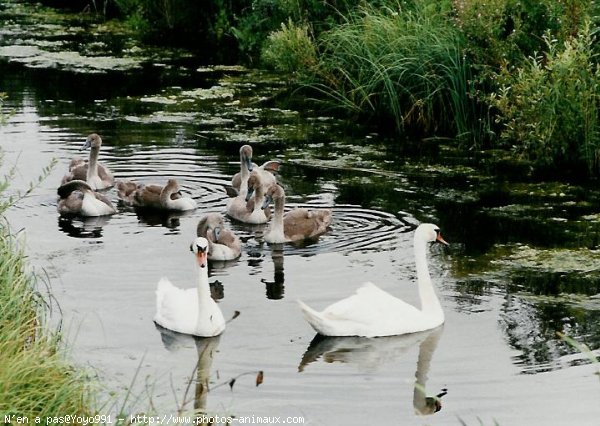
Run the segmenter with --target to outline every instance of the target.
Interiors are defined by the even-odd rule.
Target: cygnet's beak
[[[217,242],[219,240],[219,236],[220,236],[222,230],[220,226],[218,226],[213,229],[214,241],[215,242]]]
[[[252,196],[254,192],[254,187],[249,187],[247,191],[246,198],[245,196],[245,201],[249,201]]]
[[[87,138],[83,146],[78,150],[81,151],[91,147],[91,139],[89,138]]]
[[[266,208],[267,208],[272,201],[272,197],[271,195],[267,195],[264,200],[261,208],[264,210]]]
[[[248,170],[251,171],[253,170],[253,166],[251,158],[247,157],[245,157],[245,159],[246,165]]]

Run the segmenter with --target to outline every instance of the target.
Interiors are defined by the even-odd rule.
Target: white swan
[[[68,173],[63,177],[61,185],[73,180],[82,180],[87,182],[93,190],[110,188],[114,185],[114,178],[110,171],[104,166],[98,162],[98,158],[102,140],[98,134],[92,133],[87,138],[83,146],[80,150],[90,148],[90,153],[88,162],[79,158],[75,158],[70,162]]]
[[[225,227],[224,220],[221,214],[217,213],[208,213],[200,220],[197,226],[197,236],[206,238],[209,242],[210,248],[208,256],[209,260],[224,261],[233,260],[237,258],[241,255],[241,242],[238,236],[232,231]]]
[[[203,337],[210,337],[218,335],[225,329],[225,321],[221,311],[216,302],[212,299],[208,279],[207,257],[209,248],[208,241],[204,238],[199,237],[192,242],[191,249],[197,259],[199,276],[197,288],[185,289],[180,289],[174,286],[167,278],[163,278],[159,281],[156,292],[156,307],[157,311],[154,320],[158,325],[176,332]]]
[[[284,214],[285,198],[285,193],[283,188],[277,184],[273,184],[267,191],[263,205],[263,209],[267,208],[270,201],[274,202],[275,207],[272,221],[269,228],[264,235],[264,240],[269,243],[281,243],[297,241],[309,239],[313,239],[326,232],[332,220],[332,214],[331,210],[309,210],[305,208],[296,208]]]
[[[116,212],[110,200],[102,194],[94,191],[86,182],[79,180],[72,180],[60,186],[57,191],[59,198],[57,208],[60,215],[78,215],[86,217],[95,217],[115,214]]]
[[[428,242],[438,242],[448,245],[441,236],[439,228],[432,224],[421,224],[416,230],[414,236],[414,249],[418,282],[418,287],[421,303],[420,310],[380,289],[372,283],[368,282],[358,289],[355,294],[331,305],[321,312],[316,311],[299,301],[304,317],[317,332],[326,336],[360,336],[371,337],[397,335],[419,332],[437,327],[444,322],[444,314],[440,303],[433,288],[427,264],[426,251]]]

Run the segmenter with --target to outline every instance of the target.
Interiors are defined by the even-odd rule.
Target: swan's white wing
[[[190,334],[194,334],[197,321],[198,309],[198,295],[196,289],[181,289],[176,287],[166,278],[162,278],[158,284],[156,292],[156,313],[154,321],[165,328],[182,333]]]
[[[328,335],[338,335],[381,336],[410,333],[423,330],[419,326],[424,321],[424,315],[420,310],[380,289],[372,283],[365,283],[354,295],[333,304],[326,308],[320,315],[323,322],[329,329]]]

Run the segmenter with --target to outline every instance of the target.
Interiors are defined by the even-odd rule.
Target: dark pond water
[[[50,69],[8,61],[45,39],[23,35],[27,28],[4,16],[0,92],[7,92],[4,125],[0,126],[0,141],[4,154],[4,170],[14,164],[18,169],[12,190],[26,188],[55,157],[58,164],[34,192],[7,214],[13,230],[21,231],[31,265],[49,278],[51,292],[61,309],[64,329],[75,360],[100,377],[105,411],[116,411],[133,381],[128,410],[167,413],[204,408],[213,413],[241,416],[302,416],[306,423],[336,425],[381,424],[492,425],[597,425],[600,393],[598,367],[555,335],[560,330],[595,349],[600,348],[599,191],[592,186],[538,182],[510,177],[523,166],[477,153],[470,157],[428,144],[407,157],[394,142],[331,117],[318,116],[305,105],[288,110],[276,97],[285,87],[276,77],[256,72],[199,70],[180,59],[167,58],[159,70],[146,64],[118,73]],[[266,245],[262,240],[263,227],[228,222],[244,241],[242,257],[233,263],[211,266],[210,279],[226,318],[240,312],[218,339],[196,339],[159,331],[153,323],[156,284],[163,275],[181,287],[193,287],[195,278],[189,247],[199,218],[206,212],[225,212],[225,186],[239,167],[237,151],[243,143],[253,144],[256,162],[278,159],[283,165],[277,179],[286,187],[289,205],[333,208],[333,226],[318,242],[304,247]],[[447,317],[443,328],[424,334],[376,339],[318,339],[302,318],[296,299],[320,309],[352,293],[362,283],[369,280],[406,301],[417,303],[411,232],[421,220],[439,223],[452,247],[430,250],[430,269]],[[119,178],[161,183],[174,176],[198,203],[198,210],[182,215],[147,216],[122,208],[112,218],[63,220],[56,213],[56,188],[70,161],[91,131],[103,136],[101,159]],[[422,390],[430,397],[444,392],[441,411],[430,415]],[[264,371],[264,382],[257,387],[254,379],[258,370]],[[211,391],[200,391],[207,380]],[[116,203],[115,190],[106,193]],[[226,383],[239,375],[232,388]]]

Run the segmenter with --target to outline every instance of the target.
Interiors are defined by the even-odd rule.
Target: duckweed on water
[[[7,58],[10,63],[19,63],[29,68],[56,69],[66,70],[74,72],[96,73],[100,73],[120,71],[130,71],[136,69],[141,69],[141,61],[130,58],[122,58],[107,56],[83,56],[77,52],[72,51],[50,52],[44,50],[36,46],[6,46],[0,47],[0,57]]]
[[[486,253],[478,257],[464,256],[456,256],[454,264],[453,273],[464,282],[493,282],[497,285],[505,285],[508,277],[508,287],[511,292],[521,292],[525,291],[531,294],[556,297],[567,294],[577,294],[585,297],[600,294],[600,250],[576,249],[542,249],[520,244],[497,245]]]

